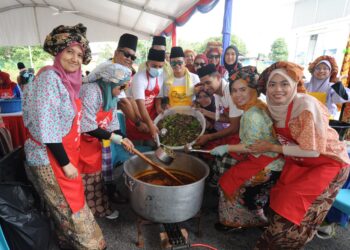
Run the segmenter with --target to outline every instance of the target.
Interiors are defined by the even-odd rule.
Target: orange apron
[[[322,194],[339,172],[342,167],[347,165],[325,156],[321,155],[318,157],[295,157],[285,156],[286,161],[280,177],[275,186],[271,189],[270,202],[270,207],[277,213],[283,217],[299,226],[307,211],[317,197]],[[287,145],[291,142],[295,143],[291,135],[288,125],[291,115],[293,104],[292,102],[288,108],[287,119],[286,117],[285,128],[275,128],[282,145]]]
[[[73,213],[77,212],[83,208],[85,204],[84,188],[82,180],[80,173],[78,168],[79,175],[74,179],[70,179],[66,177],[61,166],[58,163],[56,159],[48,148],[47,149],[49,161],[55,175],[58,184],[65,198]],[[81,103],[79,99],[76,99],[75,103],[77,108],[77,113],[73,121],[72,126],[70,132],[66,136],[62,138],[62,143],[70,162],[74,166],[78,166],[79,157],[80,153],[80,131],[81,109]],[[39,145],[42,145],[32,137],[32,136],[27,129],[28,137],[30,138]]]
[[[155,100],[158,95],[160,91],[159,85],[158,82],[158,76],[156,79],[156,84],[153,90],[148,90],[150,82],[149,81],[149,74],[146,70],[146,72],[148,83],[147,87],[145,91],[145,106],[148,113],[151,119],[153,120],[156,118],[157,114],[155,104]],[[126,119],[126,129],[127,137],[132,140],[149,140],[153,139],[151,135],[148,133],[142,133],[138,131],[136,126],[135,125],[130,119]]]
[[[81,143],[80,158],[78,168],[82,174],[89,174],[98,172],[102,170],[102,144],[100,140],[85,133],[81,135]],[[105,111],[101,108],[99,112],[96,115],[96,121],[99,127],[103,129],[107,128],[111,122],[113,118],[113,108],[109,111]]]

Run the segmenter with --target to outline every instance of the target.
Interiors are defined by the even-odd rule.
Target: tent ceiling
[[[93,42],[104,41],[116,41],[120,35],[126,32],[135,34],[141,38],[146,39],[153,35],[159,34],[173,21],[191,7],[199,1],[197,0],[124,0],[31,0],[0,0],[0,46],[38,45],[43,43],[46,35],[55,27],[62,24],[67,25],[74,25],[80,22],[87,26],[87,36],[89,40]],[[69,13],[66,11],[78,11],[75,13]]]

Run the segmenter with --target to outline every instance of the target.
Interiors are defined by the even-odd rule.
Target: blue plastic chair
[[[124,149],[121,145],[113,144],[111,144],[112,160],[112,162],[113,166],[121,164],[125,161],[129,159],[132,155],[125,150]],[[126,130],[125,119],[124,115],[122,112],[118,111],[118,118],[120,126],[120,129],[123,134],[126,134]],[[137,149],[141,152],[147,152],[152,150],[152,148],[148,146],[136,146],[136,150]]]
[[[345,213],[348,215],[350,215],[350,189],[341,189],[336,197],[335,201],[333,205],[335,207],[344,213]]]
[[[2,230],[1,225],[0,226],[0,250],[10,250],[5,237]]]

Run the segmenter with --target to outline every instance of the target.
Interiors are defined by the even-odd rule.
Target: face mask
[[[149,73],[151,77],[157,77],[161,75],[163,71],[163,70],[162,68],[156,69],[158,68],[152,68],[152,67],[149,69]]]

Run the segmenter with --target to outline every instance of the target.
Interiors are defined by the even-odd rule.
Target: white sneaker
[[[330,223],[332,224],[324,225],[319,227],[316,232],[316,236],[321,239],[329,239],[335,236],[336,233],[335,228],[335,223]]]
[[[118,218],[119,216],[119,211],[118,210],[115,210],[109,215],[106,216],[104,217],[110,220],[113,220]]]

